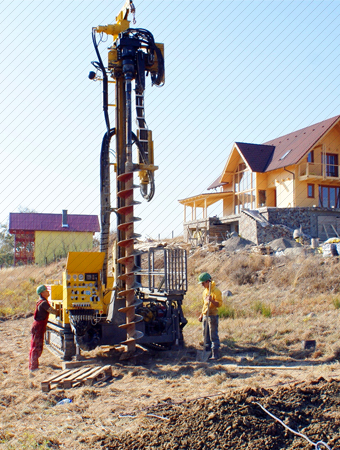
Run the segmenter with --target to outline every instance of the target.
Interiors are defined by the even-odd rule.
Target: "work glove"
[[[202,312],[198,318],[198,321],[201,322],[202,322],[203,318],[203,315]]]

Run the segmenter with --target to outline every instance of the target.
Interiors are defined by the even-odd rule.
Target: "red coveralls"
[[[34,370],[38,369],[39,365],[38,359],[41,355],[43,350],[44,336],[46,330],[49,314],[46,310],[47,317],[43,320],[36,320],[39,305],[44,302],[47,302],[47,300],[41,298],[36,304],[34,316],[34,320],[32,325],[31,332],[32,336],[29,357],[29,370]]]

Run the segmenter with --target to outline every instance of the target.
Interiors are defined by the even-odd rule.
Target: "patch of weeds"
[[[296,344],[300,341],[299,340],[298,338],[286,338],[284,342],[286,346],[291,346]]]
[[[192,317],[193,316],[189,317],[191,316],[186,316],[187,321],[188,321],[186,325],[186,329],[185,327],[186,331],[190,325],[191,327],[192,325],[197,326],[199,322],[198,319],[199,312],[197,315],[196,313],[196,315]]]
[[[6,307],[0,307],[0,317],[5,317],[9,316],[14,315],[15,311],[15,309],[8,306]]]
[[[41,438],[37,438],[33,435],[28,433],[25,433],[22,437],[18,438],[16,443],[12,445],[13,444],[9,444],[7,447],[8,450],[18,450],[18,448],[24,449],[27,450],[33,450],[37,449],[42,450],[48,450],[52,448],[56,448],[56,447],[50,440]]]
[[[32,409],[28,406],[24,407],[21,411],[21,415],[22,417],[26,415],[28,415],[32,413]]]
[[[222,373],[219,373],[214,376],[214,380],[217,385],[219,385],[223,383],[227,380],[230,379],[230,375],[229,374],[225,372],[220,372]]]
[[[254,305],[253,307],[255,312],[260,314],[264,317],[269,318],[272,316],[272,312],[270,306],[268,306],[264,304],[260,301],[257,301]]]
[[[65,391],[55,392],[56,391],[51,391],[48,395],[47,399],[46,400],[46,404],[50,404],[50,406],[55,406],[56,404],[57,403],[65,398],[66,398],[66,396]]]
[[[215,376],[215,375],[220,372],[219,371],[216,367],[207,367],[205,371],[205,375],[209,377]]]
[[[200,292],[191,292],[189,291],[186,295],[186,300],[183,305],[183,311],[184,315],[198,315],[201,311],[203,302],[202,297]]]
[[[204,368],[200,368],[196,370],[193,375],[195,377],[200,377],[205,375],[205,371]]]
[[[266,348],[259,348],[258,354],[260,355],[258,356],[267,356],[268,354],[268,352]]]
[[[229,305],[222,305],[218,310],[218,314],[220,318],[230,318],[234,319],[235,317],[235,309],[233,308]]]
[[[324,352],[322,350],[318,350],[316,351],[312,354],[312,358],[319,358],[323,356],[324,356]]]
[[[226,337],[222,339],[222,344],[225,345],[230,348],[234,348],[236,344],[236,342],[234,338],[232,337]]]
[[[101,395],[100,394],[96,389],[94,389],[88,388],[83,390],[83,396],[88,398],[90,399],[94,399]]]
[[[8,442],[8,441],[14,437],[14,434],[4,430],[0,430],[0,444]]]
[[[340,299],[337,297],[333,299],[333,304],[335,308],[336,309],[340,309]]]
[[[277,330],[278,337],[279,336],[284,336],[285,334],[289,334],[293,331],[289,329],[283,329],[281,330]]]
[[[49,399],[46,399],[44,403],[45,407],[46,408],[48,409],[53,407],[53,405],[54,407],[56,403],[51,399],[47,398]]]
[[[253,272],[249,267],[245,266],[241,266],[241,267],[235,270],[231,276],[231,278],[236,284],[240,286],[248,284],[253,284],[254,282]]]

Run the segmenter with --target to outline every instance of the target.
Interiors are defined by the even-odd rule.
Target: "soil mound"
[[[269,391],[259,388],[255,390],[249,389],[224,398],[199,400],[186,404],[157,407],[158,411],[153,413],[168,419],[163,425],[151,430],[142,430],[136,434],[125,433],[120,437],[108,437],[103,443],[104,449],[152,449],[156,448],[169,449],[256,449],[304,449],[307,443],[305,439],[296,436],[287,430],[261,409],[257,402],[263,406],[293,429],[297,430],[303,428],[302,432],[312,440],[316,441],[322,441],[332,446],[333,450],[340,449],[337,434],[340,421],[340,415],[338,411],[340,404],[340,390],[338,382],[327,383],[322,379],[315,384],[304,385],[300,387],[282,389],[277,392]]]
[[[232,236],[227,240],[222,243],[224,247],[225,250],[230,251],[236,251],[242,249],[247,246],[250,245],[254,245],[251,241],[244,239],[239,236]]]
[[[276,391],[259,388],[236,392],[232,395],[216,399],[203,399],[176,405],[157,405],[154,410],[148,412],[159,416],[160,422],[158,426],[141,426],[138,432],[134,434],[127,432],[120,436],[108,436],[101,443],[103,448],[107,450],[119,449],[123,450],[164,449],[212,449],[216,450],[229,449],[258,449],[275,450],[303,449],[307,447],[307,440],[293,434],[267,414],[257,403],[261,405],[295,431],[302,433],[315,443],[321,441],[331,446],[332,450],[340,449],[340,443],[338,439],[338,431],[340,423],[340,389],[338,381],[327,382],[322,378],[314,382],[290,388],[282,388]]]
[[[268,243],[268,244],[272,249],[276,251],[280,249],[281,250],[283,250],[287,248],[300,247],[301,247],[301,244],[298,243],[294,240],[289,239],[285,238],[278,238],[280,239],[276,239]]]

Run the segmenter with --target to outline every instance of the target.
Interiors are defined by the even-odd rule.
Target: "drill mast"
[[[97,70],[89,74],[89,79],[101,79],[103,86],[103,108],[106,126],[106,132],[102,141],[100,165],[101,205],[101,232],[100,251],[106,253],[102,273],[102,281],[106,286],[111,211],[117,214],[117,256],[115,296],[119,299],[125,299],[125,307],[118,310],[126,315],[126,323],[119,325],[126,330],[127,337],[123,343],[131,353],[135,350],[136,340],[142,337],[142,333],[136,330],[134,325],[143,319],[135,313],[135,309],[141,302],[135,297],[135,289],[140,286],[136,281],[136,273],[139,269],[135,264],[134,240],[140,236],[134,233],[134,223],[140,219],[134,216],[134,206],[139,203],[134,200],[134,188],[140,188],[142,197],[150,202],[154,194],[154,172],[157,168],[154,164],[152,134],[147,128],[144,110],[145,75],[150,73],[152,85],[164,85],[164,44],[156,44],[152,35],[148,30],[130,28],[130,23],[127,19],[129,12],[135,13],[133,2],[128,0],[116,18],[116,24],[93,28],[92,35],[98,61],[92,63]],[[114,164],[116,173],[117,193],[117,207],[113,209],[111,203],[110,158],[110,142],[114,135],[116,139],[116,160]],[[108,54],[108,67],[104,66],[98,47],[97,34],[106,33],[114,38]],[[138,126],[137,135],[132,132],[132,97],[133,85],[135,91],[136,117]],[[108,98],[108,85],[115,82],[115,105],[110,104]],[[111,127],[108,109],[111,105],[115,107],[115,127]],[[140,185],[134,185],[134,172],[139,173]]]

